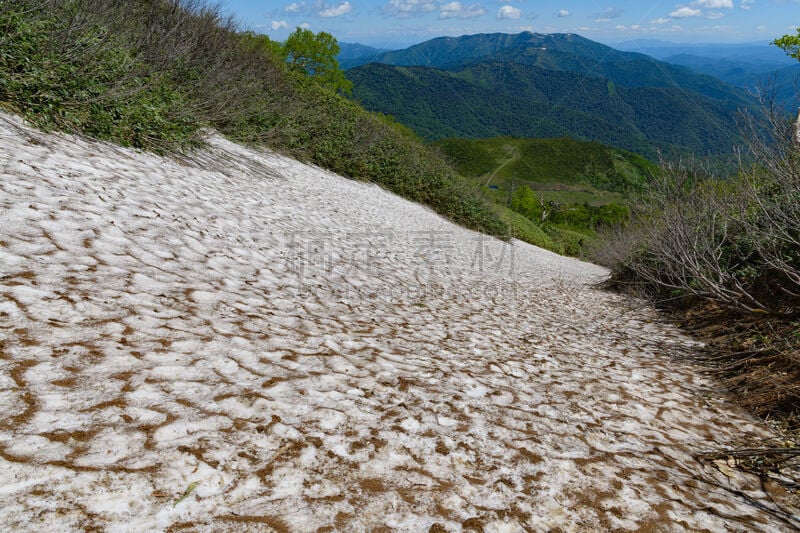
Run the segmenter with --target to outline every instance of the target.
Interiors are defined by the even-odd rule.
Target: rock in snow
[[[503,243],[456,226],[428,210],[368,184],[351,181],[272,153],[247,149],[210,133],[208,149],[178,160],[69,136],[41,133],[4,114],[0,122],[0,526],[5,530],[124,530],[433,531],[483,530],[488,532],[634,530],[780,530],[798,525],[781,505],[781,490],[740,472],[731,478],[695,460],[696,453],[769,436],[766,426],[724,400],[715,383],[678,358],[698,347],[640,303],[591,288],[605,270],[519,242]]]

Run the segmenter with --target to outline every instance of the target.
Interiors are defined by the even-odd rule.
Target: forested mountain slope
[[[426,139],[433,140],[449,137],[481,138],[505,135],[519,137],[551,137],[570,136],[580,139],[598,141],[653,157],[658,149],[669,152],[692,151],[700,154],[729,152],[736,143],[736,114],[729,104],[676,86],[625,87],[606,79],[563,70],[551,70],[523,63],[494,61],[479,63],[455,70],[443,70],[430,67],[402,67],[373,63],[349,70],[346,75],[354,84],[353,95],[364,107],[393,116]]]
[[[542,35],[527,32],[518,34],[490,34],[439,38],[402,50],[383,53],[371,58],[370,63],[348,70],[347,76],[354,84],[353,96],[367,108],[391,115],[428,140],[450,137],[478,138],[505,135],[520,137],[547,137],[570,136],[578,139],[599,141],[654,157],[656,152],[708,154],[730,153],[738,142],[737,115],[741,109],[757,114],[752,96],[711,76],[695,73],[691,69],[658,61],[643,54],[620,51],[573,34]]]

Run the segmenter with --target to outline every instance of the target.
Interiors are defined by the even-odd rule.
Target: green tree
[[[543,212],[538,199],[532,189],[526,185],[522,185],[514,190],[512,199],[510,205],[511,209],[534,221],[539,222]]]
[[[341,91],[350,94],[353,84],[345,78],[336,58],[340,50],[337,40],[330,33],[320,32],[316,34],[309,30],[298,27],[287,39],[283,46],[286,60],[291,70],[305,74],[315,79],[322,85],[336,91]]]
[[[797,29],[797,35],[785,35],[773,41],[773,44],[784,50],[788,55],[796,59],[800,60],[800,26]]]
[[[279,63],[284,57],[284,47],[280,42],[271,40],[268,36],[261,34],[257,34],[251,31],[247,31],[239,34],[240,39],[247,49],[261,52],[264,55]]]

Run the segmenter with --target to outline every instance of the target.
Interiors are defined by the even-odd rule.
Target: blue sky
[[[331,33],[341,42],[358,43],[390,48],[400,48],[436,37],[495,32],[517,33],[522,31],[576,33],[604,43],[614,43],[634,39],[656,39],[677,42],[768,42],[781,35],[795,32],[800,23],[800,0],[720,0],[654,1],[612,0],[608,2],[555,0],[287,0],[221,0],[222,9],[233,15],[245,25],[276,40],[282,40],[298,26]]]

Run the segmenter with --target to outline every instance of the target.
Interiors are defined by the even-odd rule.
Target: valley
[[[569,138],[553,139],[520,139],[502,137],[490,139],[447,139],[433,143],[452,163],[460,174],[468,178],[501,212],[509,208],[540,228],[549,239],[537,238],[533,243],[558,252],[579,256],[586,254],[584,247],[591,243],[598,228],[618,224],[627,218],[630,193],[642,190],[659,170],[657,166],[637,154],[591,142],[577,141]]]

